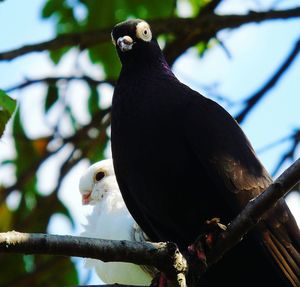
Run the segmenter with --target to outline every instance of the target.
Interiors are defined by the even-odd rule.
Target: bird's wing
[[[225,189],[233,194],[238,203],[238,206],[242,206],[255,196],[265,189],[272,181],[269,175],[257,158],[249,141],[235,120],[220,106],[216,103],[198,94],[191,96],[185,113],[184,126],[187,143],[198,158],[200,164],[204,166],[208,173],[213,176],[213,181],[217,178],[221,179],[217,184],[221,190]]]
[[[205,166],[212,180],[218,187],[221,192],[229,194],[223,196],[235,201],[237,212],[241,210],[249,200],[259,194],[272,182],[271,178],[258,159],[251,145],[245,135],[236,122],[225,110],[216,103],[197,94],[192,97],[186,109],[185,118],[185,132],[187,143],[195,154],[199,160],[199,165]],[[281,269],[292,286],[300,286],[300,235],[299,230],[294,218],[283,199],[276,206],[267,213],[257,230],[257,235],[270,255],[276,261],[277,265]]]

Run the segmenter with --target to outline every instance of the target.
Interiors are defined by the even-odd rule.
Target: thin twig
[[[210,2],[205,6],[201,9],[198,15],[198,17],[201,17],[203,15],[213,13],[214,11],[217,7],[223,0],[213,0]]]
[[[291,139],[292,143],[290,148],[283,154],[279,160],[279,161],[275,167],[272,172],[272,175],[275,175],[286,161],[290,160],[291,161],[295,158],[296,150],[300,142],[300,131],[298,130],[295,131],[295,132],[290,139]]]
[[[291,52],[278,69],[271,77],[256,93],[252,95],[247,99],[245,101],[246,106],[235,118],[239,123],[243,122],[245,119],[249,114],[249,113],[262,98],[274,87],[282,76],[288,69],[293,62],[300,51],[300,37],[296,42]]]

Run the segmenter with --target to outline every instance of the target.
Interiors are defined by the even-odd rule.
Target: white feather
[[[81,236],[96,238],[120,240],[133,240],[133,235],[137,225],[131,216],[126,207],[118,187],[113,168],[112,160],[105,160],[96,163],[89,167],[80,179],[79,188],[82,195],[91,193],[89,199],[89,204],[94,205],[92,212],[87,217],[87,223],[84,227],[85,229]],[[132,285],[150,285],[152,277],[139,266],[129,263],[113,262],[105,263],[99,260],[91,259],[86,259],[86,267],[91,268],[95,268],[96,273],[104,282],[109,284],[116,283]],[[104,178],[97,182],[94,177],[99,170],[105,173]]]

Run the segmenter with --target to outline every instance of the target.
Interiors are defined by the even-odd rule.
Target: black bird
[[[273,180],[260,162],[247,138],[235,120],[219,105],[180,82],[171,71],[148,24],[142,20],[128,20],[115,26],[112,32],[112,39],[122,64],[122,69],[113,95],[111,136],[113,161],[118,184],[128,208],[137,222],[153,241],[172,241],[177,243],[182,250],[186,250],[199,234],[204,221],[218,216],[223,223],[229,223],[242,209],[248,201],[263,191]],[[202,281],[200,286],[264,286],[283,286],[284,282],[289,286],[300,286],[300,234],[294,218],[284,201],[280,200],[253,232],[247,235],[241,243],[226,254],[224,258],[207,272]]]

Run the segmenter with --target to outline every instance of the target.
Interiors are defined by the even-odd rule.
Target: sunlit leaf
[[[206,42],[201,42],[197,44],[196,43],[195,47],[197,50],[199,56],[202,57],[207,49],[208,45]]]
[[[214,0],[188,0],[189,4],[190,3],[192,10],[192,15],[190,16],[197,16],[202,10],[204,8]]]
[[[62,9],[64,5],[65,0],[47,0],[47,1],[42,10],[42,12],[41,14],[43,18],[48,18],[50,17]]]
[[[10,117],[13,113],[15,109],[16,105],[16,101],[8,96],[4,91],[0,90],[0,110],[6,110],[10,115]]]

